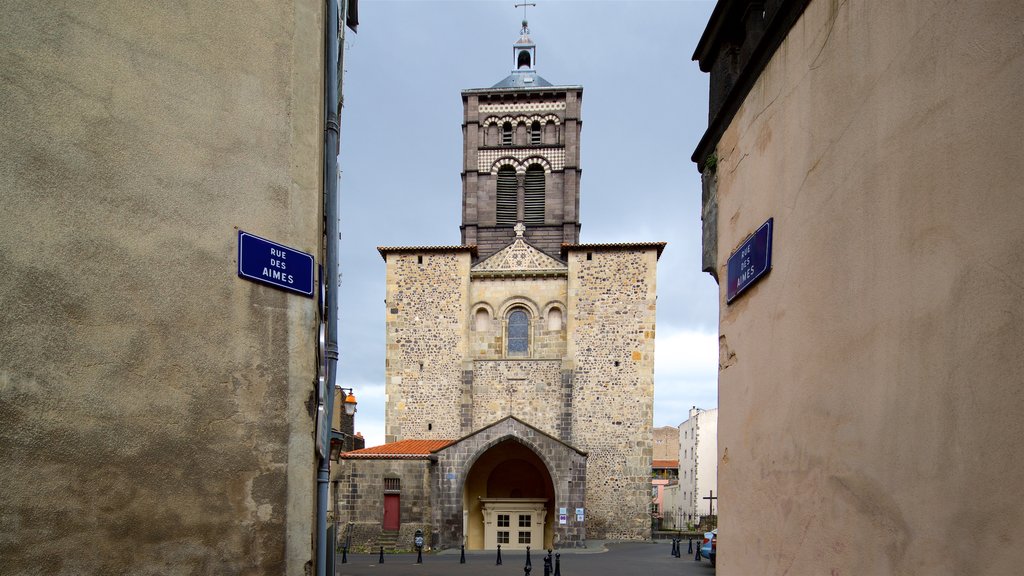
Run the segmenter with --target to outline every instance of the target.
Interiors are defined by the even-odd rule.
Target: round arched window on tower
[[[523,308],[516,308],[509,314],[507,324],[507,351],[508,355],[525,355],[528,353],[529,341],[529,317]]]

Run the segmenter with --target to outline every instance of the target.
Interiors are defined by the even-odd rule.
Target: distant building
[[[724,575],[775,574],[1019,574],[1024,563],[1024,457],[1024,354],[1024,218],[1024,4],[1016,0],[875,2],[721,0],[717,5],[693,56],[710,76],[710,122],[693,156],[703,177],[704,265],[720,284],[719,437],[720,534],[718,572]]]
[[[654,427],[653,434],[654,441],[653,454],[653,460],[677,460],[679,453],[679,427],[671,426]]]
[[[525,26],[514,50],[516,70],[491,88],[464,90],[461,246],[381,247],[386,266],[386,445],[343,454],[340,494],[349,537],[355,546],[404,545],[419,528],[433,547],[466,549],[580,547],[587,538],[646,539],[650,537],[656,265],[665,243],[579,244],[581,86],[551,84],[535,72],[535,47]]]
[[[680,498],[678,510],[682,521],[696,523],[700,517],[714,514],[717,510],[717,501],[703,499],[717,496],[717,430],[718,408],[706,410],[693,407],[689,412],[689,418],[679,425],[679,482]]]

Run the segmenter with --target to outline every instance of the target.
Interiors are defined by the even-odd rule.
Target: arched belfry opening
[[[531,68],[531,55],[529,51],[524,49],[525,50],[520,50],[517,59],[517,69],[527,69]]]
[[[511,437],[491,447],[476,460],[466,474],[463,497],[464,529],[467,550],[494,550],[499,543],[503,549],[542,549],[552,547],[555,518],[554,509],[555,491],[551,475],[544,461],[529,447]]]

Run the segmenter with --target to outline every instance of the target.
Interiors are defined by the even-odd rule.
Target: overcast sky
[[[659,261],[654,426],[679,425],[691,406],[717,407],[717,285],[700,267],[700,178],[690,157],[707,124],[708,78],[690,58],[713,8],[713,1],[664,0],[660,1],[536,0],[527,13],[531,36],[537,46],[537,73],[554,85],[583,85],[581,153],[581,242],[666,241],[668,245]],[[341,204],[340,385],[353,388],[359,403],[356,426],[371,446],[384,443],[384,265],[376,246],[460,244],[462,89],[491,87],[513,70],[512,44],[518,37],[523,13],[514,0],[360,0],[358,33],[346,36],[341,139]]]

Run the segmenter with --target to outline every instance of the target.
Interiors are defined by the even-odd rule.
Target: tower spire
[[[537,3],[529,2],[515,3],[516,7],[523,7],[524,12],[524,16],[519,38],[513,46],[515,71],[531,71],[535,69],[536,59],[536,47],[529,35],[530,31],[526,17],[526,13],[527,7],[535,7]]]

